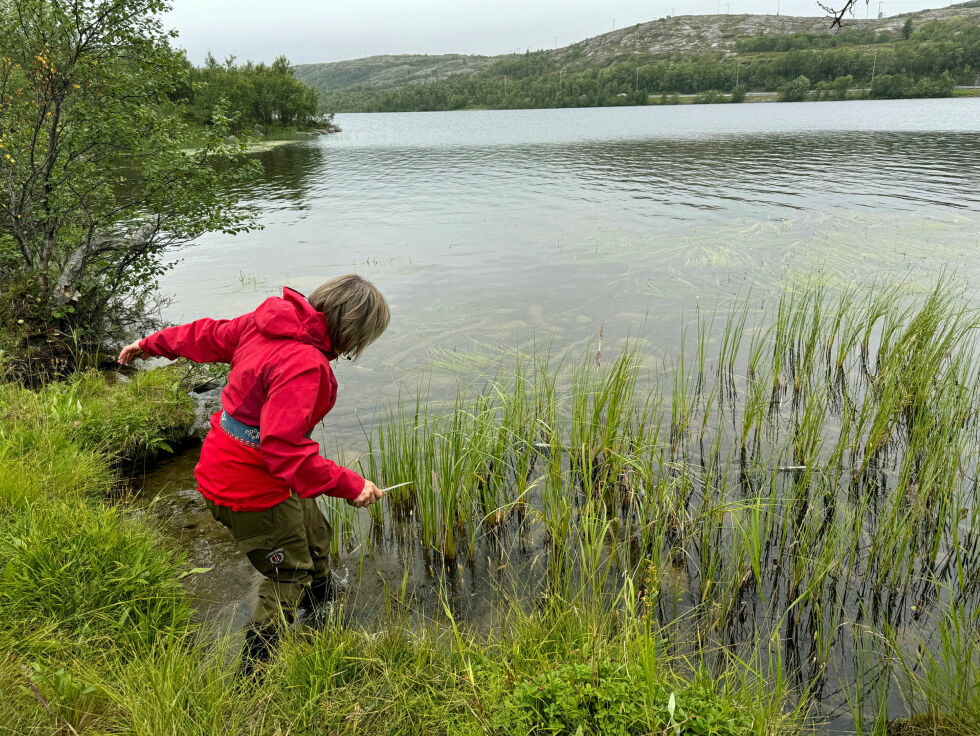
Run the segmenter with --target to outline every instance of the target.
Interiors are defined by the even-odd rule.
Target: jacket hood
[[[324,314],[314,309],[303,295],[285,286],[282,298],[274,297],[267,298],[254,312],[255,324],[262,334],[269,338],[294,339],[316,347],[329,356],[333,355]]]

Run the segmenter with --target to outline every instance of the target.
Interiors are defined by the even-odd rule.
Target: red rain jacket
[[[220,412],[214,413],[195,473],[201,494],[217,504],[238,511],[265,510],[287,499],[292,491],[302,498],[325,494],[351,500],[363,490],[364,478],[320,455],[318,444],[307,436],[336,402],[337,384],[329,363],[332,355],[324,314],[315,310],[301,294],[285,287],[282,298],[270,297],[253,312],[228,320],[203,319],[162,330],[142,339],[138,345],[145,353],[174,359],[182,356],[196,362],[230,362],[228,382],[221,395],[222,408],[236,420],[260,428],[260,448],[249,447],[219,428]]]

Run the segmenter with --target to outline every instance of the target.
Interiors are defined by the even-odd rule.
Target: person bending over
[[[267,661],[283,627],[293,622],[298,607],[316,611],[333,596],[329,560],[330,527],[314,501],[320,494],[341,498],[361,509],[381,499],[382,492],[374,483],[322,456],[310,433],[336,403],[337,385],[330,363],[338,357],[355,359],[386,329],[390,316],[385,299],[373,285],[357,275],[344,275],[325,282],[307,298],[293,289],[284,288],[282,297],[269,297],[254,311],[232,319],[202,319],[158,331],[121,349],[119,364],[151,356],[231,364],[227,384],[221,393],[221,411],[214,412],[195,472],[199,490],[214,518],[227,528],[254,567],[263,575],[253,616],[246,629],[241,672],[250,677],[257,661]]]

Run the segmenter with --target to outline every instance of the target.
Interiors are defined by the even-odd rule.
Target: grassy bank
[[[38,393],[12,384],[0,384],[0,558],[3,564],[0,605],[4,625],[0,638],[0,668],[7,683],[0,707],[0,731],[11,733],[51,733],[75,717],[75,710],[94,700],[90,686],[78,679],[77,670],[88,663],[114,661],[151,652],[160,641],[186,633],[191,613],[179,581],[183,565],[182,555],[166,546],[150,527],[109,501],[121,489],[118,470],[150,459],[185,434],[193,417],[174,371],[152,371],[114,382],[99,374],[84,374],[67,383],[51,383]],[[51,712],[36,697],[31,687],[37,687]]]
[[[670,370],[662,374],[637,348],[609,354],[517,356],[512,368],[465,383],[449,401],[406,396],[366,432],[370,447],[360,467],[383,485],[411,481],[365,515],[338,504],[329,506],[339,545],[369,554],[376,544],[416,544],[436,569],[454,570],[484,559],[502,573],[489,626],[471,626],[459,616],[447,588],[421,617],[405,586],[388,592],[376,617],[290,635],[259,689],[241,691],[234,681],[236,638],[195,623],[179,580],[193,571],[140,514],[112,502],[120,466],[158,451],[186,426],[189,408],[172,372],[152,371],[117,384],[92,374],[33,393],[7,385],[0,390],[0,557],[4,565],[0,602],[0,675],[13,684],[0,701],[0,733],[270,734],[657,734],[717,736],[806,732],[844,711],[862,733],[971,733],[980,729],[977,540],[978,373],[974,335],[980,319],[944,281],[926,293],[902,285],[839,293],[808,283],[787,290],[769,311],[738,303],[729,314],[702,318]]]
[[[665,731],[695,734],[769,733],[786,720],[780,704],[746,668],[735,667],[719,681],[699,663],[672,658],[662,637],[638,618],[626,625],[616,613],[553,604],[532,613],[513,612],[495,636],[468,635],[451,621],[420,630],[392,617],[376,632],[332,625],[319,636],[297,635],[288,641],[261,689],[242,693],[234,682],[236,641],[193,626],[190,607],[179,580],[193,571],[145,518],[118,502],[119,471],[167,449],[188,427],[192,413],[174,370],[152,370],[120,381],[89,373],[35,392],[9,384],[0,385],[0,557],[4,567],[0,592],[0,674],[8,685],[0,702],[0,732],[15,734],[87,733],[194,734],[445,733],[644,733]]]

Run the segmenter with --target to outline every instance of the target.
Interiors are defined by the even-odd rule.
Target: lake
[[[330,276],[355,271],[375,282],[391,302],[392,326],[358,363],[337,365],[341,398],[315,437],[349,462],[367,447],[364,432],[396,395],[413,395],[421,383],[436,406],[460,385],[499,370],[515,350],[567,352],[573,364],[601,350],[608,363],[628,338],[644,354],[643,379],[667,380],[701,324],[710,354],[724,352],[725,316],[735,307],[752,317],[773,309],[788,286],[822,284],[831,292],[903,283],[897,294],[922,294],[944,274],[971,300],[980,280],[976,255],[980,239],[980,99],[953,99],[362,115],[337,116],[344,132],[259,153],[267,174],[242,193],[265,229],[236,237],[209,235],[183,254],[161,284],[175,298],[164,316],[173,321],[241,314],[286,284],[307,293]],[[892,626],[902,651],[935,644],[933,614],[950,606],[947,575],[963,554],[979,550],[977,505],[969,485],[975,456],[943,498],[960,523],[930,526],[933,552],[922,568],[918,536],[896,583],[874,550],[902,538],[905,527],[888,514],[904,451],[899,439],[873,458],[871,474],[820,487],[799,464],[801,420],[827,437],[847,434],[834,403],[881,400],[861,374],[852,395],[842,373],[833,379],[825,412],[822,396],[784,386],[786,400],[753,411],[768,418],[764,447],[729,486],[725,478],[671,496],[675,488],[712,464],[711,449],[689,447],[692,465],[671,439],[671,478],[655,480],[673,510],[663,512],[638,493],[615,528],[637,529],[636,551],[604,550],[616,558],[613,579],[631,574],[638,558],[657,557],[660,622],[717,615],[721,624],[708,634],[739,650],[774,632],[801,683],[818,682],[814,697],[831,729],[851,730],[854,715],[836,683],[868,675],[868,644],[851,633],[863,623]],[[446,565],[410,515],[375,525],[329,501],[323,507],[343,532],[339,568],[350,570],[359,621],[384,610],[385,594],[407,582],[415,622],[441,617],[444,598],[456,617],[475,627],[491,626],[500,591],[517,580],[529,600],[539,593],[558,526],[546,511],[509,521]],[[195,564],[216,569],[189,582],[204,615],[235,628],[247,617],[256,575],[205,511],[194,488],[192,451],[146,477],[147,495],[162,494],[154,508],[188,547]],[[740,364],[720,394],[731,399],[731,417],[698,387],[694,401],[737,431],[755,391]],[[801,604],[793,577],[813,582],[816,599]],[[971,607],[980,590],[973,577],[955,590]],[[577,459],[570,449],[557,462],[553,471],[564,479]],[[902,712],[895,682],[881,690],[893,713]],[[773,510],[802,492],[800,515]],[[730,437],[714,446],[717,458],[734,458]],[[742,576],[753,538],[758,567]],[[537,475],[550,456],[542,451],[529,460]],[[530,508],[542,508],[545,490],[532,490]],[[818,551],[834,574],[814,573]],[[855,464],[857,441],[839,440]],[[799,366],[805,388],[818,370]],[[936,378],[936,385],[956,387],[957,377]],[[819,446],[810,457],[831,464]],[[753,519],[765,534],[746,534]],[[676,528],[664,520],[680,507]],[[796,438],[783,449],[781,431]],[[917,448],[936,452],[925,438]]]
[[[758,306],[788,281],[818,271],[828,279],[864,281],[907,274],[926,281],[945,268],[971,286],[977,282],[980,226],[980,99],[951,99],[341,115],[336,120],[345,132],[274,149],[259,155],[268,174],[243,193],[265,229],[241,236],[208,235],[180,255],[183,259],[162,281],[162,290],[174,297],[164,316],[171,321],[238,315],[287,284],[306,293],[331,276],[354,271],[375,282],[391,302],[392,326],[357,366],[339,365],[340,400],[327,421],[330,445],[360,433],[354,412],[367,413],[400,382],[415,386],[414,372],[450,352],[475,353],[534,342],[559,349],[583,347],[602,332],[613,345],[629,335],[647,340],[653,351],[669,357],[677,348],[681,325],[693,323],[698,308],[709,311],[750,293]]]

